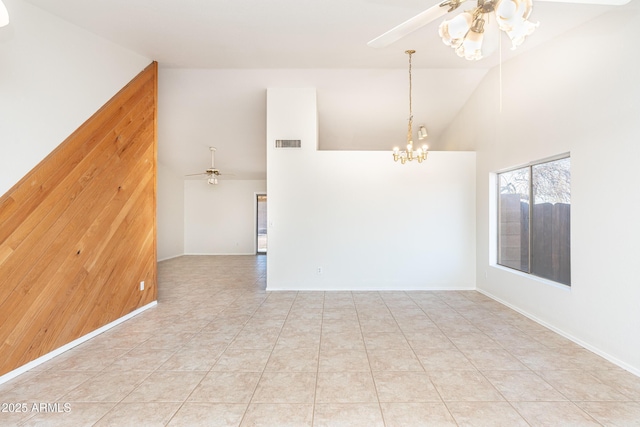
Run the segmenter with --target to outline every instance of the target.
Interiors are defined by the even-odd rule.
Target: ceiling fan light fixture
[[[0,0],[0,28],[9,24],[9,15],[7,10],[5,6],[2,1],[3,0]]]
[[[498,0],[495,6],[496,18],[498,22],[500,29],[507,31],[516,26],[519,25],[520,21],[528,19],[532,11],[532,0]]]
[[[462,44],[464,38],[470,29],[473,23],[473,17],[471,13],[467,12],[463,12],[450,20],[446,20],[441,23],[439,27],[439,34],[444,44],[455,48]]]
[[[516,49],[519,46],[524,42],[525,38],[533,33],[535,29],[539,26],[539,22],[533,23],[527,20],[523,20],[519,25],[513,28],[513,30],[506,32],[512,43],[512,50]]]
[[[213,185],[217,185],[218,183],[218,179],[217,177],[213,177],[208,179],[208,184]]]
[[[478,60],[482,58],[482,44],[484,36],[484,19],[479,17],[474,22],[472,27],[466,35],[461,45],[456,48],[456,52],[458,56],[463,57],[468,60]]]
[[[539,22],[533,22],[527,21],[532,11],[532,0],[499,0],[496,4],[496,19],[499,29],[505,32],[512,41],[512,50],[516,48],[522,44],[527,36],[532,34],[539,25]]]

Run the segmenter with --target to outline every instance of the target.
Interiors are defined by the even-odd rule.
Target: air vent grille
[[[276,140],[275,143],[275,147],[278,148],[301,148],[301,140]]]

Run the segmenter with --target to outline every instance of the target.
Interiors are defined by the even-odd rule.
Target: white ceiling
[[[236,179],[265,178],[265,88],[274,85],[314,85],[318,90],[321,149],[389,149],[390,140],[402,139],[406,127],[407,99],[406,49],[415,49],[414,110],[418,124],[426,124],[434,142],[462,107],[489,69],[499,64],[500,56],[496,53],[474,63],[460,58],[437,37],[439,19],[385,49],[370,49],[365,43],[389,29],[435,4],[435,0],[25,0],[30,3],[109,40],[159,62],[161,98],[159,133],[159,160],[179,174],[193,173],[206,168],[210,161],[207,146],[218,147],[216,166],[234,170]],[[507,49],[508,40],[504,41],[502,60],[506,61],[610,10],[615,6],[545,2],[535,3],[531,19],[542,24],[516,52]],[[183,69],[207,69],[198,74],[199,86],[179,75],[195,71]],[[247,74],[229,72],[238,69],[255,69]],[[256,151],[249,159],[241,152]],[[234,96],[231,90],[239,90],[242,96]]]

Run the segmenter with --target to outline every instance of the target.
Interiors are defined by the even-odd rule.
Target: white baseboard
[[[188,256],[251,256],[258,255],[255,253],[186,253],[183,255]]]
[[[108,330],[129,319],[157,305],[157,301],[152,302],[104,326],[89,333],[30,362],[20,367],[1,376],[0,377],[0,385],[24,373],[65,352]]]
[[[370,287],[342,287],[338,286],[316,287],[284,286],[271,286],[267,283],[266,291],[281,292],[288,292],[292,291],[301,292],[356,292],[414,292],[445,291],[476,291],[475,287],[449,287],[445,286],[423,287],[405,287],[401,288],[392,286]]]
[[[525,311],[503,300],[484,290],[476,289],[477,291],[490,298],[506,306],[528,318],[543,326],[564,337],[598,355],[625,370],[630,372],[639,377],[640,377],[640,369],[626,363],[598,348],[548,323]]]
[[[178,254],[180,255],[175,255],[159,259],[157,259],[157,262],[160,262],[169,260],[177,258],[184,256],[184,254]]]

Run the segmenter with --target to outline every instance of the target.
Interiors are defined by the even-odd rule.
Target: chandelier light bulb
[[[418,137],[419,140],[423,140],[427,138],[427,135],[428,137],[427,131],[424,125],[419,126]]]

